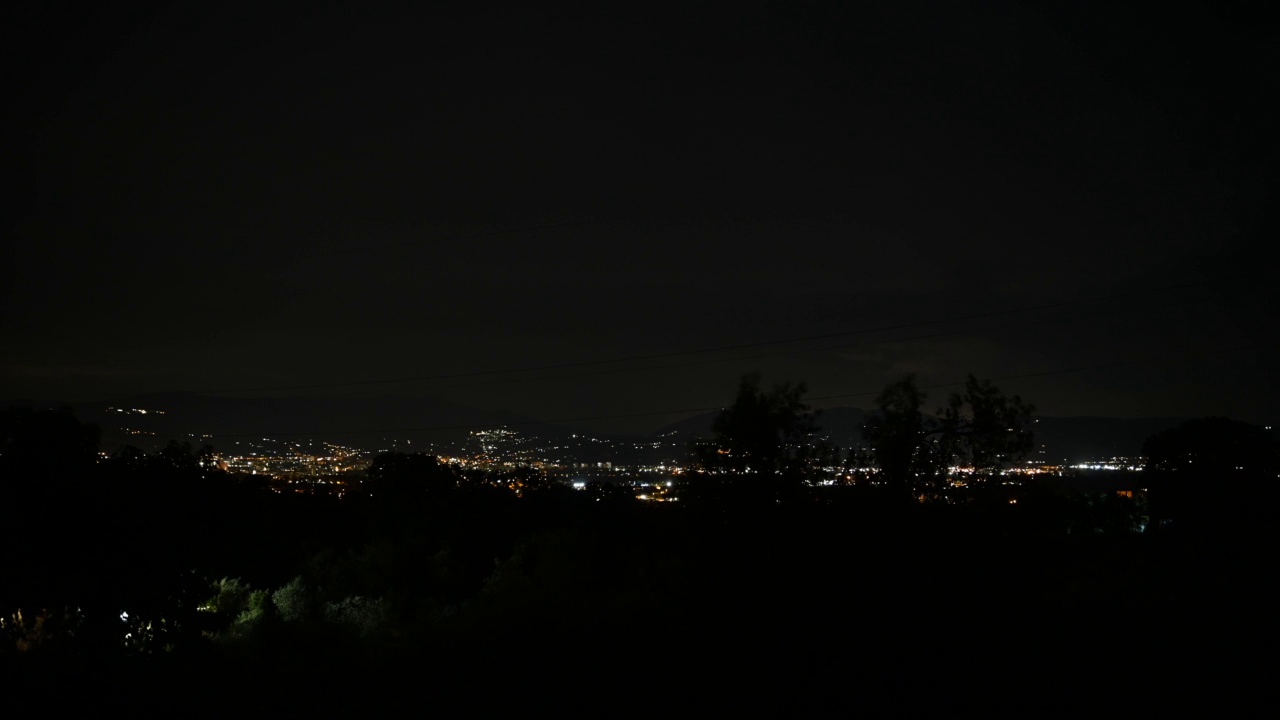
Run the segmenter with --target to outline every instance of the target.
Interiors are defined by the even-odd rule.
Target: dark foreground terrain
[[[506,708],[593,715],[647,709],[675,712],[748,712],[765,708],[807,715],[846,715],[862,710],[893,714],[986,712],[1035,716],[1167,712],[1193,702],[1207,709],[1247,706],[1267,668],[1258,655],[1273,625],[1262,608],[1269,569],[1255,562],[1246,536],[1215,542],[1176,532],[1084,536],[1043,531],[1016,514],[975,509],[849,505],[727,510],[666,507],[582,507],[550,503],[471,520],[443,550],[420,531],[316,555],[302,572],[318,586],[381,589],[386,611],[362,626],[313,615],[287,621],[279,607],[245,627],[215,627],[199,636],[177,637],[173,647],[132,651],[80,642],[3,655],[6,697],[33,708],[134,709],[199,717],[260,710],[324,715],[415,712],[490,715]],[[485,572],[474,581],[440,576],[469,567],[465,536],[491,549],[510,543],[483,561]]]

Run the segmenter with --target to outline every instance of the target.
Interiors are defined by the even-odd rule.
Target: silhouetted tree
[[[1280,458],[1275,440],[1267,430],[1251,424],[1219,417],[1191,420],[1147,438],[1142,449],[1147,462],[1144,471],[1149,483],[1153,520],[1204,529],[1220,530],[1274,513]]]
[[[921,408],[927,395],[918,388],[914,375],[908,376],[886,387],[876,399],[876,409],[868,417],[863,429],[864,437],[870,447],[872,459],[883,476],[883,481],[894,487],[913,491],[924,485],[931,485],[939,472],[946,469],[945,459],[935,440],[931,441],[929,437],[937,432],[938,420],[924,414]]]
[[[79,421],[70,409],[54,410],[38,410],[27,408],[11,408],[0,414],[0,482],[32,482],[45,479],[66,480],[92,469],[97,459],[100,431],[96,425]]]
[[[805,384],[782,383],[766,391],[761,388],[759,373],[751,373],[742,378],[733,404],[720,413],[713,425],[714,438],[698,447],[699,463],[704,471],[726,480],[728,485],[740,495],[764,501],[773,501],[798,489],[808,480],[814,479],[824,463],[830,461],[830,447],[817,438],[817,414],[803,400]]]
[[[123,445],[116,449],[106,461],[105,466],[109,472],[123,474],[141,472],[145,470],[147,462],[147,453],[133,445]]]
[[[967,378],[963,393],[952,393],[947,406],[940,412],[941,424],[937,431],[945,439],[944,450],[957,463],[971,467],[981,475],[990,475],[1023,458],[1034,446],[1032,414],[1035,406],[1025,403],[1018,395],[1006,396],[988,380],[979,380],[971,373]]]
[[[951,394],[946,405],[931,416],[921,411],[926,397],[911,375],[888,386],[877,399],[876,408],[864,425],[864,434],[885,482],[916,494],[930,495],[941,491],[949,466],[956,465],[972,467],[978,479],[990,477],[1025,456],[1033,446],[1032,419],[1033,406],[1022,401],[1018,395],[1006,396],[989,381],[982,381],[969,374],[963,392]]]
[[[458,478],[451,468],[436,457],[425,453],[384,452],[376,457],[367,472],[367,488],[371,495],[390,500],[415,498],[431,494],[439,495],[452,493],[458,487]]]
[[[0,555],[0,602],[62,603],[71,589],[93,584],[88,578],[95,566],[95,555],[101,544],[91,542],[105,522],[100,511],[105,497],[96,481],[99,431],[96,425],[80,422],[69,409],[55,410],[12,408],[0,412],[0,501],[5,511],[0,526],[0,545],[10,550]]]

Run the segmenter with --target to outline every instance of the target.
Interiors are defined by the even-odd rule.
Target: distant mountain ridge
[[[544,438],[563,438],[582,431],[545,422],[516,413],[481,409],[432,398],[389,396],[360,398],[287,397],[283,398],[233,398],[187,393],[151,393],[112,401],[71,404],[13,400],[4,406],[49,407],[71,406],[81,420],[96,423],[103,429],[102,448],[109,452],[126,443],[146,448],[175,439],[223,447],[233,440],[271,436],[284,439],[321,440],[368,449],[385,448],[387,441],[412,441],[416,443],[446,443],[463,441],[474,430],[501,427]],[[1036,424],[1036,450],[1030,458],[1055,463],[1140,455],[1144,440],[1185,420],[1178,418],[1039,417]],[[867,412],[854,406],[822,409],[817,420],[823,434],[839,447],[860,447]],[[667,425],[646,436],[678,443],[710,436],[717,412],[706,412]],[[641,439],[641,436],[615,436],[621,439]]]
[[[1073,463],[1112,457],[1136,457],[1141,455],[1143,443],[1152,435],[1185,422],[1188,418],[1149,417],[1145,418],[1118,418],[1079,416],[1075,417],[1041,417],[1036,424],[1036,454],[1031,457],[1050,463]]]
[[[520,414],[469,407],[438,399],[385,396],[369,398],[328,398],[306,397],[264,398],[232,398],[186,393],[152,393],[109,401],[72,404],[23,402],[9,404],[42,407],[70,406],[81,420],[96,423],[103,429],[102,448],[108,452],[125,443],[144,447],[171,439],[204,441],[217,446],[231,439],[273,436],[288,439],[315,439],[371,449],[385,445],[386,440],[412,440],[416,442],[444,442],[465,437],[470,430],[510,425],[530,434],[558,433],[562,430]]]

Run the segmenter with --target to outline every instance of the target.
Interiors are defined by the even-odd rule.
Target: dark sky
[[[875,390],[911,371],[927,386],[943,386],[973,372],[1025,397],[1047,415],[1222,415],[1267,422],[1276,410],[1275,272],[1260,248],[1272,232],[1260,145],[1271,133],[1273,41],[1262,19],[1219,3],[1043,10],[993,3],[660,3],[511,6],[477,4],[229,3],[116,4],[96,10],[47,2],[4,12],[10,104],[7,138],[18,190],[9,196],[0,266],[0,396],[86,401],[168,389],[252,395],[423,394],[552,420],[722,406],[743,372],[760,369],[766,382],[806,381],[815,405],[870,405]],[[650,430],[678,414],[582,423],[602,430]]]

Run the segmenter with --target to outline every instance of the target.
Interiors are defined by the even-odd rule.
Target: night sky
[[[550,420],[623,416],[575,424],[605,431],[650,431],[692,409],[726,405],[742,373],[759,369],[767,383],[804,380],[816,406],[868,406],[883,385],[913,371],[937,402],[971,371],[1025,397],[1044,415],[1227,416],[1261,423],[1275,419],[1277,384],[1275,262],[1263,259],[1274,232],[1260,148],[1272,133],[1274,40],[1262,18],[1217,2],[1038,10],[1000,3],[809,3],[506,5],[426,3],[409,12],[401,4],[231,3],[38,4],[5,11],[9,191],[0,257],[0,399],[101,400],[164,390],[240,396],[418,394]]]

